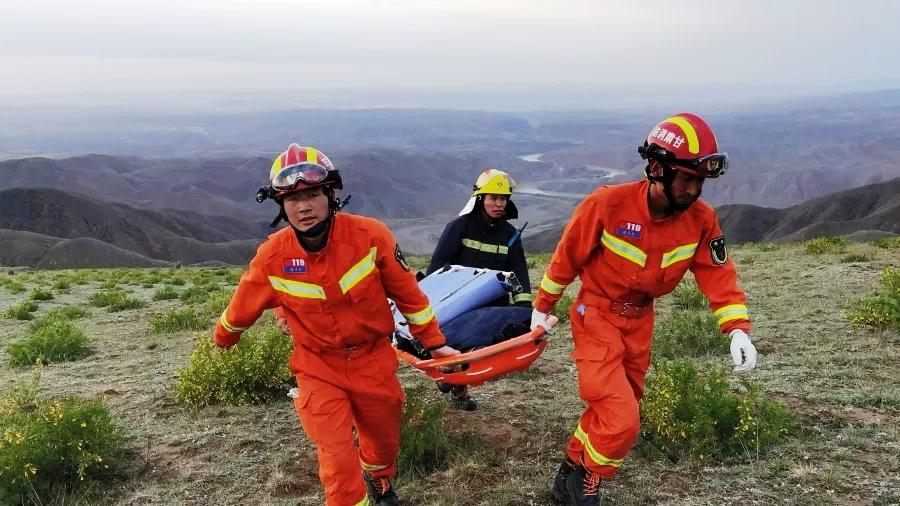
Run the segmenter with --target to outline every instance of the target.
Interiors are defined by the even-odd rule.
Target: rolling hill
[[[256,246],[267,232],[263,227],[232,218],[179,211],[161,211],[135,208],[122,204],[109,203],[55,189],[12,189],[0,192],[0,206],[4,211],[0,217],[0,229],[30,232],[57,239],[72,239],[89,238],[150,259],[189,264],[212,260],[235,264],[245,263],[252,257]],[[100,257],[106,254],[104,249],[92,244],[83,254],[98,257],[84,260],[62,252],[57,266],[97,265],[104,263]],[[6,257],[17,258],[21,255],[32,260],[34,255],[13,252],[19,243],[14,243]],[[49,240],[29,241],[24,247],[27,251],[46,244]],[[124,263],[131,266],[132,259]]]

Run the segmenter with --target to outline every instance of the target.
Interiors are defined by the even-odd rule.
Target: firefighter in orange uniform
[[[371,505],[399,505],[389,479],[395,475],[399,444],[399,426],[404,392],[395,375],[397,360],[387,337],[395,327],[387,296],[393,299],[410,324],[413,335],[437,357],[459,353],[446,345],[427,297],[421,291],[392,234],[381,221],[340,212],[335,190],[343,189],[340,174],[325,155],[316,149],[292,144],[274,162],[270,174],[271,185],[260,189],[257,201],[273,198],[282,207],[278,218],[286,219],[291,225],[273,234],[260,246],[215,328],[214,341],[218,346],[229,347],[237,343],[241,335],[266,309],[280,307],[278,314],[286,319],[294,345],[289,364],[300,390],[294,404],[304,430],[317,447],[320,478],[324,486],[327,506]],[[354,447],[354,426],[358,436],[359,448]]]
[[[577,506],[601,504],[600,482],[614,475],[637,438],[639,426],[639,405],[650,360],[653,323],[653,299],[673,291],[689,268],[693,273],[702,292],[708,298],[722,332],[730,336],[735,374],[750,371],[756,366],[756,351],[748,336],[750,325],[744,293],[738,285],[735,267],[726,250],[724,237],[713,209],[699,198],[704,180],[725,174],[728,164],[727,154],[719,153],[716,138],[705,121],[692,113],[679,113],[656,125],[638,151],[647,162],[646,181],[599,187],[579,204],[566,228],[543,277],[534,307],[531,327],[545,326],[548,314],[565,288],[578,276],[582,286],[569,314],[575,351],[571,354],[578,371],[580,397],[588,404],[569,443],[566,456],[553,482],[554,498]]]

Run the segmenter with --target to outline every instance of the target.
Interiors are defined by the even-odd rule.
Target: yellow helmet
[[[461,216],[471,213],[482,199],[481,195],[490,194],[505,195],[509,195],[511,199],[511,195],[513,191],[517,186],[517,182],[505,172],[494,168],[488,168],[479,175],[473,188],[473,191],[469,200],[459,214]],[[511,200],[508,200],[506,209],[504,215],[504,219],[516,219],[519,215],[516,207]]]
[[[477,179],[473,189],[472,196],[483,194],[492,194],[511,195],[517,185],[516,181],[505,172],[494,168],[489,168],[482,172]]]

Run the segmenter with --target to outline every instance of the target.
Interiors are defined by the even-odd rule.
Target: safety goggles
[[[716,153],[693,159],[681,159],[677,158],[670,152],[658,146],[652,145],[639,148],[639,152],[643,158],[648,158],[657,160],[670,165],[674,165],[681,169],[686,169],[686,171],[700,177],[711,178],[715,178],[724,175],[727,171],[729,163],[727,153]]]
[[[315,184],[320,183],[326,179],[328,175],[328,170],[324,167],[320,165],[311,163],[303,163],[286,167],[279,172],[272,180],[272,188],[277,191],[288,191],[292,190],[301,182],[308,184]]]
[[[727,172],[728,164],[728,157],[727,153],[716,153],[695,159],[680,159],[674,158],[670,163],[693,173],[698,176],[709,178],[715,178],[723,175]]]

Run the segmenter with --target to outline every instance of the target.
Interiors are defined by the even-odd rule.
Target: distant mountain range
[[[721,225],[731,243],[800,241],[820,236],[850,236],[863,238],[875,235],[900,234],[900,177],[887,182],[869,185],[813,199],[801,204],[782,209],[776,209],[745,205],[725,205],[716,209]]]
[[[175,211],[148,210],[98,200],[53,189],[12,189],[0,192],[0,206],[4,211],[0,218],[0,265],[23,265],[45,268],[144,266],[208,263],[245,264],[253,255],[257,246],[271,229],[260,230],[236,219]],[[890,181],[837,193],[784,209],[739,205],[722,206],[718,210],[721,225],[731,244],[753,241],[798,241],[820,236],[844,236],[864,240],[886,235],[900,234],[900,177]],[[553,252],[565,225],[566,218],[559,218],[525,234],[526,252]]]
[[[798,205],[782,209],[739,204],[720,206],[717,210],[720,224],[730,244],[750,242],[778,242],[799,241],[821,236],[847,236],[861,240],[887,235],[900,234],[900,177],[886,182],[852,189],[817,198]],[[553,252],[560,238],[567,219],[563,218],[546,225],[543,230],[526,236],[524,245],[527,252]]]
[[[341,170],[347,194],[354,196],[347,211],[386,220],[408,253],[430,254],[442,229],[469,198],[474,180],[485,167],[499,167],[511,173],[521,184],[514,197],[521,214],[516,226],[529,225],[523,235],[529,251],[551,251],[575,204],[599,185],[642,179],[644,163],[635,151],[653,124],[670,112],[629,110],[511,113],[410,109],[328,110],[304,109],[221,114],[154,115],[100,112],[86,128],[84,115],[75,110],[60,110],[49,127],[44,117],[24,108],[0,109],[0,155],[45,153],[51,156],[97,150],[122,156],[91,154],[57,159],[39,155],[0,161],[0,228],[60,239],[90,238],[156,261],[192,263],[212,260],[243,263],[254,245],[265,238],[277,209],[273,202],[255,203],[256,189],[266,182],[272,158],[291,141],[308,142],[326,151]],[[881,92],[783,103],[704,114],[716,130],[721,149],[729,152],[733,164],[726,175],[704,187],[704,199],[721,210],[731,241],[785,240],[823,233],[851,234],[869,229],[895,234],[896,210],[883,198],[866,193],[842,206],[818,208],[851,188],[892,187],[900,173],[900,89]],[[17,241],[30,241],[35,251],[60,241],[18,237]]]
[[[245,228],[255,222],[260,230],[277,214],[277,207],[270,202],[260,205],[254,200],[257,188],[266,183],[272,159],[258,157],[211,159],[148,159],[99,155],[86,155],[67,159],[27,158],[0,162],[0,190],[15,188],[52,188],[80,194],[97,200],[127,204],[132,207],[179,211],[239,219]],[[373,150],[368,152],[343,155],[338,160],[347,193],[352,194],[354,212],[382,218],[419,218],[457,207],[485,163],[474,156],[445,154],[413,155],[391,150]]]
[[[206,113],[156,113],[106,109],[0,107],[0,159],[16,158],[0,164],[0,189],[18,187],[52,187],[140,207],[194,210],[205,214],[224,215],[235,213],[264,220],[269,212],[253,203],[254,191],[264,180],[273,157],[291,141],[307,143],[324,150],[347,174],[354,197],[365,197],[362,212],[385,218],[420,218],[422,209],[448,214],[452,206],[440,199],[457,188],[434,185],[434,181],[470,186],[480,170],[488,166],[502,167],[540,190],[586,194],[597,184],[641,178],[643,165],[635,150],[655,123],[675,111],[627,107],[603,110],[526,112],[514,113],[417,109],[280,109],[273,111]],[[705,117],[716,131],[720,150],[728,152],[733,163],[728,175],[707,188],[706,199],[714,205],[739,203],[771,207],[786,207],[841,190],[896,178],[900,164],[900,89],[876,92],[695,111]],[[522,160],[522,155],[537,155],[538,162]],[[604,180],[604,169],[619,175]],[[68,157],[85,153],[104,153],[117,156],[91,155]],[[420,182],[414,192],[402,192]]]

